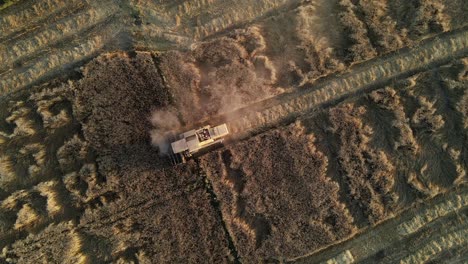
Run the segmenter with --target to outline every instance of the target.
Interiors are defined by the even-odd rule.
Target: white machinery
[[[193,153],[212,145],[223,142],[225,136],[229,134],[229,132],[226,124],[222,124],[212,128],[208,125],[199,129],[195,130],[191,130],[182,134],[180,134],[178,140],[171,143],[171,150],[174,155],[179,155],[183,163],[185,160],[185,158],[191,157]]]

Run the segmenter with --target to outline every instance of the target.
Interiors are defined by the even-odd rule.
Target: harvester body
[[[184,133],[180,134],[177,140],[171,143],[171,148],[173,155],[182,155],[182,162],[186,160],[184,159],[193,156],[191,155],[202,149],[215,144],[223,142],[225,136],[229,134],[229,132],[226,124],[222,124],[215,127],[211,127],[208,125],[201,128],[188,131]]]

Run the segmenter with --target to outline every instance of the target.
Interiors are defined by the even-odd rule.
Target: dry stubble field
[[[466,208],[468,105],[468,31],[466,17],[468,4],[459,0],[369,1],[227,1],[209,0],[187,1],[87,1],[23,0],[0,11],[0,249],[0,263],[181,263],[256,263],[260,262],[337,263],[412,263],[466,260]],[[201,124],[226,122],[233,133],[224,146],[204,154],[183,165],[171,166],[152,143],[157,133],[170,129],[178,131]]]

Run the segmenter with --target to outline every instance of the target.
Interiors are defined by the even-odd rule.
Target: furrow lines
[[[461,246],[466,246],[468,242],[467,238],[468,236],[468,228],[465,227],[464,229],[449,233],[449,234],[441,236],[421,246],[417,251],[410,255],[400,260],[400,263],[425,263],[445,250]]]
[[[89,1],[69,0],[71,1],[51,0],[43,0],[37,2],[30,6],[18,12],[3,16],[0,17],[0,39],[15,32],[21,31],[25,28],[33,26],[39,22],[45,17],[58,13],[66,9],[70,9],[76,6],[80,6],[87,5]]]
[[[445,200],[445,201],[432,207],[427,209],[422,213],[413,217],[413,218],[399,225],[397,229],[399,234],[404,236],[412,234],[418,231],[425,226],[430,223],[451,213],[456,212],[467,206],[468,206],[468,193],[462,193],[464,194],[457,195],[452,199]]]
[[[234,25],[238,23],[249,21],[257,17],[262,16],[269,12],[281,6],[286,4],[291,1],[285,0],[271,0],[269,1],[258,1],[254,3],[256,4],[251,4],[251,1],[237,1],[236,6],[231,9],[225,11],[217,16],[214,17],[205,23],[201,25],[194,28],[194,39],[201,39],[216,33]],[[222,5],[219,7],[222,11],[221,7],[226,3],[219,3]],[[249,8],[245,8],[246,5]]]
[[[0,82],[0,93],[4,94],[11,91],[16,90],[32,83],[38,79],[46,75],[50,75],[54,71],[62,69],[77,61],[85,59],[94,56],[100,48],[101,49],[105,43],[104,37],[97,35],[85,41],[81,44],[64,49],[56,53],[45,56],[42,57],[28,68],[22,72],[10,71],[5,76]]]
[[[462,206],[468,196],[467,188],[459,190],[455,190],[451,193],[438,196],[424,203],[420,208],[416,207],[409,209],[393,219],[388,220],[371,229],[365,231],[348,240],[343,241],[335,245],[331,245],[325,249],[316,251],[304,256],[299,257],[289,260],[296,263],[333,263],[340,260],[350,260],[361,263],[375,263],[374,257],[380,252],[387,257],[378,263],[395,263],[398,259],[405,263],[423,263],[423,258],[431,259],[443,251],[467,244],[466,236],[468,229],[466,214],[466,206]],[[414,219],[429,219],[429,221],[418,222],[417,228],[413,228],[408,232],[401,233],[401,226],[414,226]],[[435,232],[435,230],[442,230],[442,232]]]
[[[151,24],[149,25],[143,25],[141,31],[141,35],[140,33],[139,39],[144,41],[144,44],[140,45],[144,48],[149,49],[159,50],[163,50],[176,47],[177,48],[184,48],[188,47],[193,43],[193,39],[188,37],[171,32],[169,32],[163,28]]]
[[[60,41],[61,39],[79,34],[89,28],[103,21],[117,11],[113,8],[107,8],[103,10],[87,10],[66,20],[50,26],[34,36],[20,41],[11,46],[0,45],[0,60],[5,63],[1,67],[6,67],[16,61],[20,60],[26,56],[33,54],[42,49]]]
[[[194,42],[222,33],[227,29],[242,24],[249,23],[267,15],[270,12],[278,12],[283,8],[287,8],[293,5],[299,5],[301,1],[293,0],[265,0],[253,2],[247,0],[237,1],[197,0],[199,1],[184,2],[178,5],[170,4],[154,5],[143,2],[135,4],[140,13],[144,23],[136,33],[138,46],[147,49],[153,47],[159,50],[163,49],[176,48],[187,48]]]

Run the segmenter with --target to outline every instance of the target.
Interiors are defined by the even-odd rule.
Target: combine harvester
[[[171,146],[169,155],[172,163],[174,164],[185,163],[187,159],[191,157],[195,153],[210,146],[223,142],[225,136],[229,134],[229,132],[226,124],[222,124],[212,128],[208,125],[201,128],[195,130],[191,130],[187,132],[180,134],[178,138],[171,140]]]

